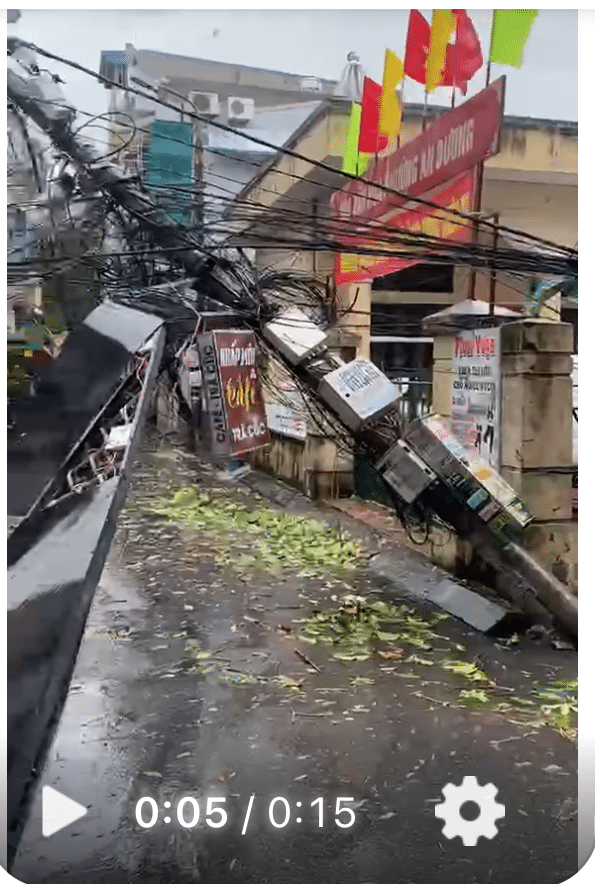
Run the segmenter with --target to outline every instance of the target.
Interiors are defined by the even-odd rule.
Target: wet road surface
[[[322,882],[430,884],[434,881],[545,884],[565,881],[577,871],[576,800],[576,746],[570,737],[542,724],[531,693],[562,678],[575,678],[575,655],[536,646],[523,639],[518,645],[499,645],[451,620],[431,621],[434,639],[405,648],[389,639],[380,651],[350,660],[337,659],[332,645],[297,637],[315,610],[339,610],[347,592],[378,601],[388,597],[361,569],[311,578],[295,565],[277,573],[230,567],[244,555],[231,532],[219,542],[212,534],[168,521],[150,510],[183,484],[217,485],[221,511],[232,497],[253,506],[257,496],[246,488],[226,486],[177,447],[147,445],[92,609],[64,713],[12,873],[26,884],[63,881],[90,884],[229,882],[285,884],[315,878]],[[494,840],[480,839],[474,848],[444,837],[434,809],[447,782],[459,785],[465,775],[495,784],[506,811]],[[48,839],[41,837],[41,785],[50,785],[89,808],[87,816]],[[461,692],[490,690],[497,682],[503,709],[462,707]],[[159,815],[154,826],[143,829],[136,817],[137,803],[144,797],[154,798]],[[206,824],[207,798],[225,798],[226,823],[217,829]],[[197,799],[200,815],[195,827],[184,827],[177,815],[184,797]],[[286,798],[289,817],[285,826],[274,827],[268,813],[274,798]],[[345,829],[336,823],[336,799],[349,798],[356,822]],[[272,817],[281,824],[286,814],[284,802],[276,801]],[[185,801],[181,820],[191,821],[193,803]],[[152,816],[148,801],[144,803],[143,820]],[[246,834],[241,832],[254,794]],[[472,664],[462,676],[461,660]],[[344,811],[337,820],[351,821]]]

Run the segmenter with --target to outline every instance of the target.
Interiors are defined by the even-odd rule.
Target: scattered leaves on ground
[[[149,511],[187,528],[201,531],[202,539],[210,541],[210,550],[219,566],[229,566],[240,572],[254,569],[279,571],[284,568],[300,568],[303,576],[324,576],[333,570],[353,568],[358,562],[361,549],[356,541],[343,538],[333,529],[318,521],[275,511],[267,506],[252,510],[230,499],[212,493],[200,492],[195,487],[182,487],[167,501],[149,506]]]
[[[315,611],[300,631],[300,636],[309,643],[326,644],[335,647],[333,658],[343,662],[360,662],[368,659],[375,652],[388,659],[400,659],[405,652],[400,648],[384,649],[378,645],[400,643],[431,648],[428,642],[434,635],[431,628],[436,621],[430,622],[415,614],[413,610],[403,605],[398,606],[382,601],[370,601],[360,596],[346,595],[340,603],[338,609],[327,611]]]

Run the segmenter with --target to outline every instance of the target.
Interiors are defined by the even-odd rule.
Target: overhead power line
[[[544,238],[531,235],[505,225],[497,225],[485,219],[477,219],[470,215],[453,209],[447,209],[421,197],[413,197],[403,192],[377,182],[364,181],[367,185],[388,194],[432,208],[436,208],[480,225],[490,230],[497,229],[514,235],[521,236],[543,245],[566,251],[571,255],[576,255],[575,250],[562,246]],[[205,124],[246,139],[274,151],[308,163],[349,181],[363,181],[359,177],[338,169],[323,162],[305,156],[287,147],[280,147],[245,131],[238,130],[222,122],[205,117],[197,113],[185,110],[184,114]],[[35,44],[23,42],[24,45],[41,55],[80,71],[106,84],[146,99],[175,111],[179,113],[179,106],[151,94],[132,87],[119,84],[84,66],[43,49]]]

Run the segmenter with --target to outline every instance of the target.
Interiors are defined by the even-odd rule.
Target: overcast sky
[[[390,48],[402,57],[407,27],[408,10],[170,10],[24,10],[18,25],[9,25],[10,32],[97,71],[102,50],[122,50],[128,41],[136,47],[296,73],[339,79],[346,62],[347,52],[357,51],[367,74],[377,80],[381,79],[385,48]],[[493,66],[492,79],[507,73],[506,114],[576,121],[578,114],[577,10],[540,10],[526,48],[523,70]],[[61,74],[67,82],[65,89],[68,99],[80,109],[97,114],[107,110],[107,91],[88,77],[73,70],[48,62],[48,68]],[[486,55],[490,32],[491,10],[469,10]],[[405,101],[423,101],[423,87],[406,80]],[[485,67],[470,84],[470,95],[485,86]],[[431,101],[450,104],[450,90],[438,89]],[[421,10],[429,20],[432,10]]]

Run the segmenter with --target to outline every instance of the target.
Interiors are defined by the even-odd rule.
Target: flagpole
[[[424,91],[424,101],[422,121],[422,131],[425,131],[426,127],[426,118],[428,103],[428,93],[427,88]]]
[[[397,137],[397,149],[399,149],[401,145],[401,131],[403,123],[404,101],[404,90],[405,76],[404,74],[401,83],[400,95],[401,113],[401,123]]]
[[[495,10],[492,10],[492,16],[490,37],[488,58],[486,70],[486,89],[488,85],[489,87],[491,72],[491,55],[495,24]]]
[[[477,244],[479,226],[478,222],[482,204],[482,196],[484,176],[484,161],[478,165],[476,180],[476,187],[474,211],[476,218],[474,224],[473,243]],[[491,72],[491,64],[490,60],[494,30],[495,20],[495,10],[492,10],[492,15],[490,39],[487,64],[486,69],[486,81],[485,88],[489,87]],[[475,269],[471,273],[469,285],[469,300],[475,300],[476,280],[477,275]]]

